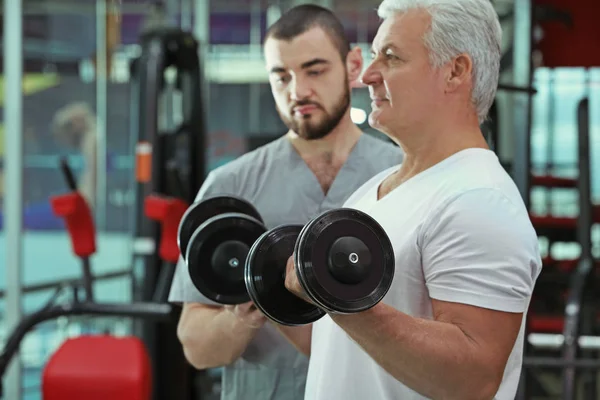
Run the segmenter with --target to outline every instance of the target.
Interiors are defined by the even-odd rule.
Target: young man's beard
[[[282,120],[287,127],[305,140],[315,140],[320,139],[328,135],[339,123],[350,106],[350,89],[345,84],[345,90],[343,95],[329,113],[327,110],[320,109],[326,114],[322,120],[315,122],[308,120],[302,121],[294,118],[293,116],[289,117],[283,114],[279,108],[277,110]],[[298,105],[303,105],[300,101]]]

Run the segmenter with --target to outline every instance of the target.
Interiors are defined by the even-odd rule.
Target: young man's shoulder
[[[233,176],[241,174],[247,174],[251,171],[255,171],[262,170],[266,165],[270,164],[275,160],[281,156],[282,152],[284,137],[278,137],[268,143],[251,150],[228,162],[214,169],[212,172],[216,177],[229,176]]]
[[[381,151],[395,155],[402,154],[402,149],[385,136],[377,134],[363,133],[365,142],[369,144],[370,148],[374,151]]]

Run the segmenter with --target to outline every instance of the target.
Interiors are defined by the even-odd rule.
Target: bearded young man
[[[370,178],[382,171],[401,162],[402,154],[400,148],[363,133],[352,121],[350,115],[351,88],[361,74],[363,63],[359,47],[351,50],[341,23],[329,10],[315,5],[302,5],[287,11],[268,31],[264,45],[265,60],[272,92],[279,115],[289,129],[285,135],[211,172],[199,192],[197,200],[216,194],[234,195],[245,199],[255,206],[269,229],[281,224],[304,224],[321,212],[342,206],[351,194]],[[312,325],[293,328],[267,323],[265,317],[250,303],[234,306],[223,306],[210,302],[195,289],[184,264],[180,262],[171,288],[170,301],[184,304],[177,332],[188,361],[199,370],[224,366],[221,399],[303,399],[308,363],[305,353],[310,346],[309,340],[294,347],[283,337],[307,337]]]

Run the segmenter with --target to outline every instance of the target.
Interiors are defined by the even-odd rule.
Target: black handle
[[[75,178],[73,173],[69,165],[66,157],[62,157],[60,161],[60,167],[68,187],[71,191],[75,191],[77,190],[77,186]]]

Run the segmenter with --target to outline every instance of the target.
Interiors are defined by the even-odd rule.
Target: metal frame
[[[147,251],[139,251],[134,254],[135,273],[140,275],[141,290],[134,295],[138,301],[151,301],[165,269],[175,267],[162,262],[158,254],[158,244],[160,240],[160,230],[157,223],[148,219],[144,214],[144,201],[149,195],[158,194],[182,198],[181,188],[174,187],[173,179],[169,179],[168,163],[175,153],[173,137],[177,135],[186,141],[185,150],[180,145],[176,146],[186,152],[186,170],[182,179],[188,184],[183,188],[185,202],[192,203],[205,177],[205,126],[202,96],[202,74],[198,54],[198,43],[192,35],[175,28],[164,28],[149,32],[141,38],[141,56],[135,62],[132,76],[133,86],[132,101],[138,106],[133,115],[138,121],[131,126],[138,129],[130,133],[143,146],[150,149],[152,167],[150,180],[136,183],[136,195],[134,237],[136,242],[149,244]],[[180,343],[177,338],[175,325],[157,324],[144,321],[137,327],[138,335],[142,337],[156,366],[154,373],[154,399],[173,398],[185,399],[190,397],[189,364],[185,361]],[[177,86],[181,93],[183,122],[175,130],[159,131],[159,100],[165,89],[164,73],[169,66],[177,69]]]
[[[22,89],[23,67],[22,0],[4,1],[3,57],[4,63],[5,99],[11,99],[4,102],[5,146],[4,159],[5,181],[5,200],[3,213],[5,218],[6,258],[6,315],[5,324],[9,330],[18,324],[22,317],[21,287],[23,264],[23,234],[22,230],[23,216],[23,139],[22,123],[23,103]],[[9,367],[6,382],[6,393],[8,399],[21,399],[22,393],[20,360],[16,357]]]
[[[59,285],[72,286],[78,284],[81,280],[81,278],[72,278],[64,280],[47,282],[22,287],[21,291],[22,295],[54,289]],[[131,271],[128,269],[118,271],[99,274],[95,274],[93,277],[93,281],[97,282],[121,278],[131,278]],[[6,290],[0,290],[0,300],[6,296]]]
[[[95,81],[96,101],[96,158],[95,175],[96,179],[95,192],[95,205],[94,209],[95,219],[95,223],[99,230],[105,228],[106,224],[107,174],[107,163],[106,128],[108,116],[107,104],[108,90],[108,80],[109,70],[107,52],[107,24],[108,10],[107,1],[96,1],[96,7],[95,11],[96,21],[96,66],[95,71],[96,77]]]
[[[513,124],[514,140],[513,167],[512,176],[519,190],[527,208],[529,208],[530,202],[530,141],[532,105],[532,95],[529,91],[521,92],[513,92]],[[514,33],[513,62],[513,84],[518,87],[532,88],[533,64],[531,53],[533,40],[532,28],[533,24],[533,12],[531,0],[514,0]]]
[[[532,94],[527,92],[513,92],[511,105],[513,126],[509,131],[515,136],[512,144],[513,151],[511,157],[512,171],[511,175],[517,186],[527,209],[530,207],[530,163],[531,151],[530,147],[531,135]],[[523,87],[532,87],[533,77],[533,59],[531,51],[533,44],[533,24],[534,18],[532,0],[514,0],[513,5],[514,26],[513,39],[513,85]],[[516,398],[527,398],[527,370],[523,368]],[[527,352],[527,346],[525,342],[523,352]]]
[[[593,334],[593,328],[595,320],[595,313],[593,289],[594,260],[592,254],[591,232],[592,224],[591,184],[590,161],[590,135],[589,98],[585,97],[577,106],[579,175],[578,181],[579,203],[579,211],[577,235],[581,250],[580,262],[572,278],[569,294],[566,306],[565,329],[564,328],[565,345],[563,355],[565,362],[573,363],[577,360],[579,351],[577,339],[581,330],[581,334]],[[576,369],[572,366],[565,368],[563,376],[563,397],[567,400],[575,400],[576,390]],[[596,398],[596,389],[587,384],[584,388],[584,399],[591,400]],[[594,376],[589,376],[588,380],[595,381]],[[586,371],[586,375],[591,374]]]
[[[591,183],[590,162],[590,134],[589,97],[584,97],[580,102],[577,109],[578,131],[578,144],[579,174],[577,188],[579,192],[579,212],[577,232],[577,238],[581,248],[580,262],[571,277],[565,309],[565,324],[562,337],[561,357],[524,357],[523,364],[524,371],[531,367],[562,369],[562,398],[566,400],[574,400],[577,396],[577,378],[578,370],[582,369],[587,378],[583,387],[583,399],[592,400],[597,398],[597,389],[595,385],[595,376],[597,372],[591,370],[600,370],[600,360],[595,359],[589,353],[591,346],[579,346],[583,338],[593,334],[596,311],[594,306],[595,302],[595,293],[593,274],[595,273],[591,239],[592,217]]]

